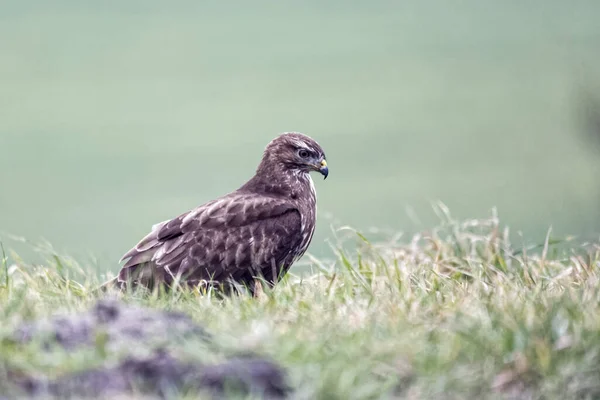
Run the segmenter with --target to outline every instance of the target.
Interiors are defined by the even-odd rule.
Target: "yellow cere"
[[[321,167],[327,167],[327,162],[324,160],[322,160],[321,163]]]

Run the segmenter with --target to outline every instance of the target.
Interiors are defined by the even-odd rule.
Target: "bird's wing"
[[[119,279],[124,281],[138,268],[152,268],[168,274],[172,278],[179,276],[185,279],[218,281],[228,278],[236,279],[248,273],[251,268],[262,269],[272,265],[275,270],[289,256],[291,249],[295,248],[301,239],[301,228],[300,213],[292,203],[284,199],[254,194],[234,193],[212,201],[170,220],[160,223],[132,249],[124,255],[122,260],[127,259],[119,275]]]

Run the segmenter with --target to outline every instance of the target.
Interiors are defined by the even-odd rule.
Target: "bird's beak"
[[[326,179],[328,175],[328,171],[329,172],[326,160],[321,160],[318,170],[324,177],[324,179]]]

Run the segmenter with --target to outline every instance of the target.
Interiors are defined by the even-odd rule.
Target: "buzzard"
[[[316,171],[327,177],[328,168],[324,151],[316,141],[302,133],[288,132],[273,139],[266,147],[255,175],[238,189],[169,220],[154,225],[151,232],[122,257],[121,261],[127,260],[116,278],[110,282],[115,283],[122,287],[127,283],[153,287],[158,284],[169,285],[176,281],[190,286],[203,285],[220,286],[228,290],[239,284],[254,292],[255,278],[261,278],[272,285],[282,278],[296,260],[303,255],[310,243],[315,229],[316,209],[316,192],[309,172]]]

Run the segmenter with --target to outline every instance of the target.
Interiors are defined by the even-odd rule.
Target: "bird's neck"
[[[267,170],[262,170],[259,168],[256,174],[239,189],[242,190],[249,190],[255,192],[259,192],[264,194],[282,196],[289,196],[293,199],[299,198],[306,192],[314,196],[314,186],[311,178],[308,172],[303,172],[286,168],[274,168]]]

